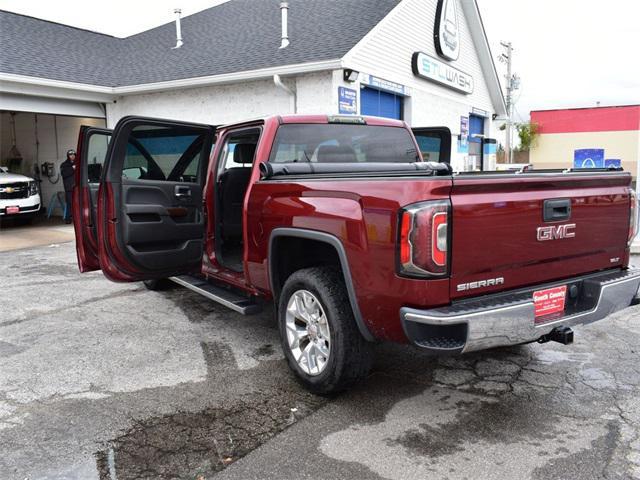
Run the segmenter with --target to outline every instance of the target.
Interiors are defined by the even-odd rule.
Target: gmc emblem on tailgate
[[[576,224],[566,224],[562,225],[552,226],[537,227],[537,241],[546,241],[570,238],[574,238],[576,236],[575,232]]]

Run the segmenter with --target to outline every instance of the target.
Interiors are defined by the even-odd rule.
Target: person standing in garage
[[[67,151],[67,152],[65,161],[61,164],[60,169],[61,176],[63,177],[63,183],[65,191],[65,200],[67,207],[65,210],[65,216],[64,220],[66,224],[71,224],[72,208],[72,194],[75,182],[74,178],[75,172],[75,166],[76,154],[75,150],[71,149]]]

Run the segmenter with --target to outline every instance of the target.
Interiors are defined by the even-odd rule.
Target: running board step
[[[203,278],[189,275],[170,277],[170,280],[233,310],[244,315],[248,315],[260,312],[262,310],[261,306],[252,299],[233,292],[221,287],[214,285]]]

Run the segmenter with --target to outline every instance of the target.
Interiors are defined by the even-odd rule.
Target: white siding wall
[[[36,134],[36,114],[19,112],[15,115],[16,127],[16,145],[23,158],[21,173],[33,177],[35,164],[40,165],[45,162],[54,162],[56,175],[52,179],[42,178],[42,199],[44,206],[48,205],[50,198],[55,192],[64,191],[62,179],[58,177],[60,164],[65,160],[67,150],[76,148],[80,125],[90,125],[104,127],[106,122],[102,119],[57,116],[46,114],[37,114],[37,138]],[[3,111],[0,115],[0,159],[5,160],[12,145],[12,136],[9,113]],[[58,209],[57,214],[62,214]]]
[[[337,85],[334,79],[334,75],[332,72],[328,71],[298,77],[296,82],[298,95],[297,105],[298,109],[297,112],[307,114],[337,114],[338,110],[338,98]],[[341,79],[342,71],[337,72]]]
[[[472,95],[462,94],[424,79],[414,76],[411,66],[413,52],[421,51],[438,58],[433,39],[437,0],[404,0],[358,45],[345,57],[345,66],[408,86],[416,93],[421,92],[434,94],[452,101],[490,111],[494,111],[489,92],[462,7],[458,3],[458,12],[461,41],[460,55],[458,60],[449,64],[474,76],[475,86]]]
[[[474,80],[474,92],[468,96],[413,75],[411,63],[413,52],[421,51],[437,58],[433,36],[436,12],[437,0],[404,0],[344,58],[344,66],[409,87],[410,97],[405,99],[405,119],[411,126],[448,126],[456,138],[460,131],[460,116],[468,116],[473,107],[493,113],[494,109],[489,93],[489,88],[484,76],[464,12],[458,0],[458,15],[461,40],[460,58],[451,65],[473,76]],[[485,135],[495,136],[490,117],[485,123]],[[453,149],[454,163],[461,163],[464,155],[458,155],[455,142]]]
[[[109,127],[113,128],[119,119],[127,115],[134,115],[183,120],[211,124],[226,124],[278,114],[293,113],[289,95],[281,89],[276,87],[272,79],[250,82],[172,91],[150,94],[121,97],[116,102],[107,105],[107,120]],[[297,113],[322,113],[331,108],[332,82],[331,72],[322,72],[290,78],[282,78],[284,84],[297,91]]]

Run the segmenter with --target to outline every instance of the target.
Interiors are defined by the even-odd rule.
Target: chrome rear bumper
[[[425,310],[403,307],[400,312],[401,321],[406,335],[414,344],[437,353],[462,353],[535,341],[558,327],[570,327],[594,322],[605,318],[609,315],[639,302],[640,270],[618,270],[584,277],[580,277],[511,293],[493,295],[456,303],[446,307]],[[535,324],[533,292],[559,285],[577,285],[580,294],[559,317],[552,317],[542,324]]]

